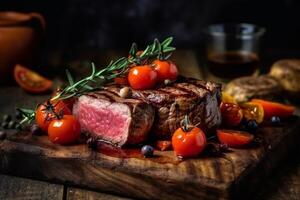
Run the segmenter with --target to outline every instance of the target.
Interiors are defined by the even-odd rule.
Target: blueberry
[[[0,131],[0,140],[4,140],[5,139],[7,135],[6,136],[6,132],[2,131]]]
[[[271,123],[275,125],[280,124],[281,121],[279,117],[277,116],[272,116],[271,119]]]
[[[153,156],[154,148],[152,146],[148,145],[144,145],[141,149],[142,156],[143,155],[146,157],[152,157]]]
[[[32,135],[41,135],[42,134],[42,130],[40,128],[37,124],[33,124],[30,128],[30,131]]]
[[[15,110],[15,115],[16,119],[22,119],[22,114],[20,110],[18,109]]]
[[[8,122],[6,123],[10,122],[12,118],[11,115],[8,115],[6,113],[3,117],[3,122]]]
[[[255,132],[257,130],[258,126],[257,122],[254,120],[249,120],[248,122],[247,120],[246,126],[246,130],[248,130],[250,132]]]

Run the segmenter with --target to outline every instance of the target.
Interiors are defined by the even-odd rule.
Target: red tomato
[[[158,75],[158,81],[162,82],[167,79],[170,80],[176,80],[176,79],[178,75],[178,70],[176,66],[173,62],[166,60],[167,61],[157,59],[153,61],[153,64]]]
[[[64,104],[65,104],[66,107],[69,108],[69,109],[71,112],[72,113],[74,102],[75,104],[76,98],[72,97],[70,98],[65,99],[61,100],[58,101],[60,101]],[[61,89],[57,89],[53,94],[51,97],[52,98],[53,98],[57,95],[62,91]],[[67,114],[69,114],[68,112]]]
[[[253,141],[254,137],[253,135],[243,131],[231,130],[227,130],[223,129],[225,130],[217,130],[217,136],[221,144],[226,144],[230,147],[236,148],[240,148],[245,146],[249,144]]]
[[[243,113],[240,107],[236,104],[230,103],[226,103],[222,102],[220,106],[221,113],[222,117],[222,122],[225,126],[229,126],[230,127],[239,125],[243,117]]]
[[[17,83],[25,90],[29,92],[36,93],[41,93],[46,91],[50,89],[52,85],[52,81],[45,78],[33,71],[26,68],[25,67],[18,64],[17,64],[14,69],[14,77]]]
[[[174,133],[172,137],[172,145],[175,152],[177,156],[184,157],[184,158],[189,157],[195,157],[199,155],[202,152],[206,145],[206,137],[202,130],[196,127],[195,127],[190,130],[191,131],[185,132],[182,128],[178,128]]]
[[[151,66],[147,65],[144,65],[140,66],[136,66],[131,68],[128,75],[128,81],[130,85],[133,89],[140,90],[148,89],[153,88],[157,81],[157,73]]]
[[[80,125],[77,119],[72,115],[64,115],[62,119],[55,119],[50,122],[48,129],[48,135],[51,142],[64,145],[65,144],[70,144],[76,142],[80,136]]]
[[[261,104],[264,110],[264,117],[265,119],[269,119],[273,116],[275,116],[282,117],[282,118],[290,116],[294,113],[295,109],[295,107],[286,105],[280,103],[274,102],[258,99],[252,99],[252,103],[253,102]]]
[[[56,113],[60,113],[64,115],[70,115],[71,113],[70,109],[68,108],[66,104],[61,101],[57,101],[59,102],[50,102],[52,103],[47,102],[43,103],[44,104],[39,105],[35,112],[35,118],[36,122],[41,129],[45,132],[47,132],[49,124],[55,117],[52,111],[50,110],[54,110]]]

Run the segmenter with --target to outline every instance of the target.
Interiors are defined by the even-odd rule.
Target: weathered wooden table
[[[0,199],[127,199],[125,198],[101,193],[79,188],[69,187],[67,183],[63,185],[16,177],[0,174]],[[272,175],[266,181],[266,186],[257,191],[256,199],[300,199],[300,158],[299,156],[300,150],[296,149],[280,164]],[[33,96],[25,93],[17,87],[3,87],[0,88],[2,96],[0,106],[0,117],[4,113],[12,113],[14,108],[10,102],[9,106],[4,106],[6,101],[11,100],[5,98],[5,94],[11,90],[17,91],[14,99],[23,99],[14,106],[33,106],[37,103],[48,97],[46,96]],[[174,59],[180,68],[180,71],[185,75],[197,78],[205,78],[203,72],[199,66],[196,57],[194,53],[190,51],[180,51],[174,55]],[[64,169],[56,169],[60,171]],[[20,170],[23,168],[20,165]]]

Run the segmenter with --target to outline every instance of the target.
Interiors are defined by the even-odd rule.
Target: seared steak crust
[[[156,112],[153,126],[152,127],[152,132],[160,139],[170,139],[174,131],[179,127],[185,115],[188,115],[192,123],[207,132],[208,132],[216,128],[221,122],[221,116],[219,108],[221,85],[211,82],[206,82],[201,80],[181,78],[181,80],[168,86],[163,86],[153,90],[132,90],[132,98],[141,100],[150,104],[154,107]],[[111,85],[103,89],[117,94],[118,94],[122,86],[115,85]]]

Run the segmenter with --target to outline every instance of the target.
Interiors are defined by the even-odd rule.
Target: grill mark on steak
[[[86,95],[96,98],[100,98],[101,99],[108,100],[110,102],[114,102],[114,99],[110,96],[104,93],[101,93],[101,95],[97,92],[93,93],[89,93]]]
[[[183,78],[167,86],[161,85],[155,89],[151,90],[132,90],[132,94],[131,98],[136,99],[151,105],[155,108],[155,121],[152,128],[152,133],[161,139],[170,139],[174,131],[179,127],[181,122],[185,115],[189,116],[193,124],[199,124],[199,127],[205,131],[211,131],[219,125],[221,121],[219,107],[220,101],[221,85],[211,82],[207,82],[191,78]],[[119,92],[122,86],[113,84],[103,88],[119,98]]]

